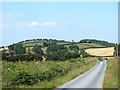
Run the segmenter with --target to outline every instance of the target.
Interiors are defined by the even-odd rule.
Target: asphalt
[[[60,89],[64,88],[62,89],[67,88],[102,88],[102,85],[104,78],[106,67],[106,61],[104,60],[105,61],[101,61],[97,63],[95,63],[97,64],[88,71],[83,74],[68,82],[58,87],[58,89]]]

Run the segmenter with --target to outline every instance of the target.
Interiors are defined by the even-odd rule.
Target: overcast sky
[[[116,2],[81,2],[77,3],[69,2],[56,2],[58,3],[50,2],[45,2],[47,3],[41,2],[34,3],[26,2],[17,2],[7,3],[7,2],[2,4],[2,15],[0,15],[1,18],[3,14],[3,20],[2,25],[3,23],[2,40],[2,45],[8,45],[24,40],[28,39],[41,38],[46,38],[51,39],[49,38],[56,39],[62,39],[71,41],[72,40],[78,41],[82,39],[89,38],[95,39],[106,40],[110,42],[117,42],[118,40],[118,3]]]

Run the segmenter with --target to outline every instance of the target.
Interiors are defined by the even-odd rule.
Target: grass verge
[[[118,88],[118,75],[119,77],[118,72],[118,59],[116,58],[112,58],[114,59],[109,59],[107,62],[107,66],[105,75],[103,84],[103,88]]]
[[[27,88],[25,87],[30,88],[55,88],[69,81],[82,74],[87,71],[95,65],[97,61],[97,59],[93,58],[87,58],[84,60],[88,62],[86,64],[73,69],[67,73],[65,75],[56,77],[50,81],[46,81],[40,82],[32,86],[23,86],[23,85],[19,87],[22,88]]]

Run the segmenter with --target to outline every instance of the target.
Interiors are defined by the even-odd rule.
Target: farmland
[[[34,40],[29,40],[17,43],[0,49],[2,52],[2,63],[3,67],[2,78],[3,82],[2,85],[3,88],[25,88],[29,87],[34,88],[52,88],[57,87],[62,84],[69,81],[79,75],[85,72],[95,65],[96,62],[98,61],[99,57],[95,57],[96,56],[102,56],[97,52],[106,50],[106,52],[102,54],[104,55],[108,52],[112,52],[109,54],[113,56],[113,47],[108,47],[104,45],[93,43],[85,43],[75,42],[61,41],[44,39],[44,40],[39,39],[41,40],[32,39]],[[92,51],[96,52],[94,53],[96,54],[92,54]],[[97,48],[97,51],[94,50]],[[94,57],[93,57],[90,56],[94,55]],[[104,46],[104,50],[102,49]]]
[[[96,56],[113,56],[114,52],[114,47],[109,47],[107,48],[94,48],[86,49],[85,51],[90,54]]]

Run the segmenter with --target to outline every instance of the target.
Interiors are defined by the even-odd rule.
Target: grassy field
[[[57,62],[52,61],[40,62],[41,61],[35,62],[14,62],[16,63],[8,62],[2,62],[3,66],[3,70],[2,75],[3,76],[2,81],[3,79],[2,86],[3,88],[10,87],[8,88],[14,87],[25,88],[29,87],[34,88],[53,88],[58,86],[68,81],[85,72],[93,66],[94,66],[97,61],[97,58],[91,58],[93,57],[85,58],[72,59],[67,61]]]
[[[103,84],[103,88],[118,88],[118,77],[119,75],[120,76],[119,74],[118,76],[118,60],[117,58],[112,58],[114,59],[109,59],[107,62],[107,67],[105,75]]]
[[[106,47],[104,46],[99,44],[91,43],[92,44],[88,43],[78,43],[80,44],[75,44],[77,45],[81,48],[84,49],[94,47]]]
[[[37,44],[38,45],[43,45],[43,41],[39,42],[33,42],[23,43],[23,46],[30,47],[31,47]],[[70,44],[67,42],[59,42],[56,44],[61,45]]]
[[[43,42],[30,42],[26,43],[23,43],[23,46],[30,47],[32,47],[36,45],[36,44],[39,45],[43,45]]]
[[[102,47],[106,47],[105,46],[98,44],[90,43],[92,44],[88,43],[80,43],[76,44],[73,44],[79,46],[80,49],[86,49],[94,47],[98,47],[98,48]],[[66,45],[66,47],[69,47],[69,45]]]

